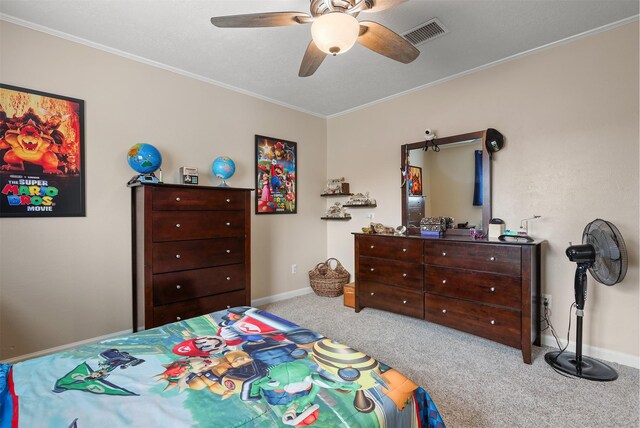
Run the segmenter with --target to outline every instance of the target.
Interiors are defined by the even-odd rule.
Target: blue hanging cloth
[[[482,155],[482,150],[475,150],[475,180],[474,187],[473,206],[483,206],[483,194],[482,190],[483,186],[483,178]]]

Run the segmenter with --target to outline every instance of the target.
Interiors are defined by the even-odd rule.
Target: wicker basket
[[[318,296],[327,297],[337,297],[343,294],[343,286],[349,282],[350,274],[336,258],[329,258],[324,262],[320,263],[313,269],[309,273],[310,284],[312,289]],[[331,261],[335,261],[335,268],[331,267]]]

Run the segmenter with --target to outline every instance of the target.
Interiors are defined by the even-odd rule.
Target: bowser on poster
[[[68,217],[85,215],[84,188],[84,139],[83,135],[84,101],[28,89],[0,84],[0,217]]]

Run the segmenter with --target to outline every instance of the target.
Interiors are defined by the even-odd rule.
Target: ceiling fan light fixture
[[[313,40],[317,47],[324,53],[334,55],[341,54],[349,50],[355,43],[359,35],[360,27],[358,20],[351,15],[341,12],[332,12],[323,15],[315,19],[312,25],[311,30]]]

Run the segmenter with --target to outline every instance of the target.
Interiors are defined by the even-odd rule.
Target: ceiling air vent
[[[441,36],[449,32],[436,17],[435,18],[403,34],[403,37],[416,46]]]

